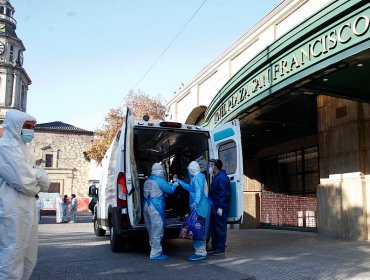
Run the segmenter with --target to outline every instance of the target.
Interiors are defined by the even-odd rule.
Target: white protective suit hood
[[[22,140],[21,137],[21,132],[23,125],[26,121],[32,121],[36,123],[36,119],[28,114],[25,113],[17,110],[12,109],[7,112],[3,125],[4,131],[3,137],[8,139],[12,138],[19,142],[20,144],[24,142]]]
[[[189,164],[188,168],[189,174],[193,177],[199,173],[200,172],[200,168],[199,164],[195,161],[193,161]]]
[[[34,164],[35,161],[29,150],[26,145],[22,140],[21,135],[21,131],[23,126],[26,121],[32,121],[36,123],[36,119],[30,115],[18,110],[12,109],[7,112],[3,125],[3,129],[4,129],[2,138],[0,138],[0,141],[4,141],[11,142],[11,144],[18,146],[22,151],[25,157],[28,164]]]
[[[152,174],[156,176],[164,178],[165,176],[165,171],[163,167],[160,163],[155,163],[152,167],[151,175]]]

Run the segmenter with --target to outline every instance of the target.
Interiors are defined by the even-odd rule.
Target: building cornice
[[[19,44],[23,51],[26,51],[26,49],[24,45],[22,40],[17,37],[12,36],[4,33],[0,33],[0,38],[3,37],[5,37],[9,39],[9,40],[13,40],[17,42]]]
[[[30,85],[32,84],[32,81],[24,68],[19,66],[20,65],[15,65],[15,66],[12,64],[1,62],[0,63],[0,73],[2,72],[1,70],[6,69],[8,73],[9,72],[14,73],[15,69],[16,70],[22,73],[27,80],[29,86]]]
[[[250,41],[255,41],[256,37],[269,27],[270,27],[269,21],[273,21],[270,23],[280,22],[283,15],[277,16],[290,5],[294,5],[287,12],[291,11],[291,9],[295,10],[307,2],[309,0],[302,0],[298,1],[294,0],[286,0],[282,2],[269,13],[264,17],[255,25],[224,51],[215,59],[205,67],[183,88],[181,92],[177,94],[167,102],[168,107],[178,100],[183,99],[195,84],[200,77],[213,68],[218,64],[222,64],[225,60],[229,59],[231,52],[239,48],[244,48],[243,43],[249,45]]]

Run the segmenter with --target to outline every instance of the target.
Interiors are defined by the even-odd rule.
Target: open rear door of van
[[[136,226],[140,222],[141,218],[141,200],[139,180],[137,170],[136,162],[134,152],[134,119],[129,108],[127,108],[126,116],[125,137],[125,145],[124,149],[125,153],[125,172],[127,188],[127,192],[128,208],[132,207],[133,211],[129,211],[130,219],[132,222],[132,226]],[[130,216],[132,212],[133,217]]]
[[[223,162],[223,168],[226,172],[230,180],[231,186],[230,208],[228,216],[228,223],[240,223],[242,222],[244,207],[244,197],[243,190],[244,186],[243,173],[243,160],[240,129],[239,120],[236,119],[232,121],[216,127],[211,132],[211,140],[212,146],[210,158],[219,159]]]

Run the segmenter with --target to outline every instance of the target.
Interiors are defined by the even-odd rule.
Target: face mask
[[[213,175],[214,173],[213,169],[214,167],[214,163],[213,162],[209,162],[208,165],[208,173],[209,175]]]
[[[213,175],[213,168],[211,167],[209,167],[208,171],[209,175]]]
[[[21,137],[23,142],[26,143],[31,142],[33,140],[34,136],[34,130],[30,129],[22,129],[21,132]]]

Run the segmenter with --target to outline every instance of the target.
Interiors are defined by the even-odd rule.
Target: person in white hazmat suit
[[[57,193],[56,197],[55,198],[56,216],[56,223],[61,223],[63,222],[62,217],[63,219],[63,211],[64,203],[62,198],[60,194],[61,193]]]
[[[0,141],[0,279],[4,279],[11,280],[20,279],[24,280],[29,279],[35,266],[37,260],[38,242],[38,220],[35,195],[40,191],[47,192],[50,184],[46,172],[41,168],[35,165],[35,160],[25,143],[32,141],[34,134],[34,128],[36,119],[25,113],[15,110],[9,110],[3,123],[4,133]]]
[[[36,204],[37,210],[38,222],[40,222],[41,218],[42,209],[44,208],[44,204],[42,199],[36,194],[35,199],[36,197]]]
[[[152,167],[151,175],[146,180],[144,184],[144,219],[149,235],[149,242],[151,247],[150,260],[159,260],[166,259],[169,257],[163,254],[162,249],[162,240],[164,231],[165,219],[165,193],[169,193],[171,194],[175,191],[177,186],[169,183],[164,179],[165,175],[165,171],[161,164],[155,163]]]
[[[76,219],[78,203],[77,199],[75,195],[76,194],[72,194],[72,198],[70,208],[70,214],[69,212],[70,218],[70,223],[76,223]]]

